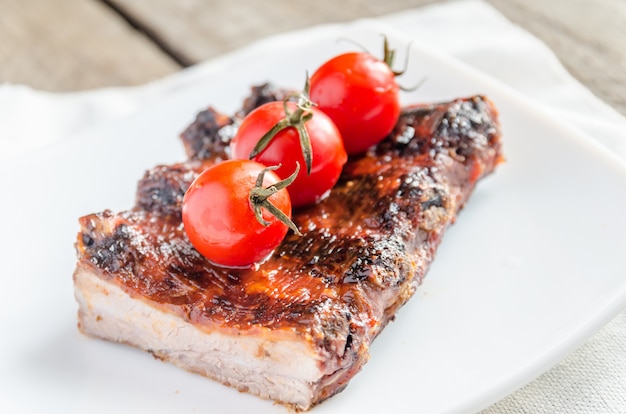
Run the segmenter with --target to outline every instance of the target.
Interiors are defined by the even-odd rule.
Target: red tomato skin
[[[347,157],[339,131],[327,115],[315,108],[312,108],[313,118],[304,124],[310,138],[312,150],[312,166],[310,176],[307,173],[298,134],[295,128],[290,127],[279,132],[265,149],[252,159],[265,165],[282,165],[275,172],[281,179],[285,179],[296,171],[296,162],[300,163],[300,171],[295,181],[287,187],[293,207],[315,204],[328,195],[329,191],[336,183],[347,160]],[[279,121],[285,117],[283,102],[271,102],[261,106],[253,111],[242,121],[237,133],[231,142],[231,154],[234,159],[247,159],[261,137]],[[295,111],[297,106],[293,103],[289,103],[290,110]]]
[[[257,221],[249,200],[249,192],[255,185],[256,180],[264,165],[249,160],[228,160],[212,166],[200,174],[192,183],[186,193],[183,200],[182,217],[185,230],[192,245],[212,263],[226,267],[248,267],[261,262],[271,254],[284,238],[288,230],[287,226],[265,210],[262,216],[270,223],[267,227]],[[291,218],[291,204],[287,190],[282,189],[268,199]],[[264,178],[264,187],[277,183],[280,179],[273,172],[267,171]]]
[[[339,55],[327,61],[318,68],[310,79],[310,97],[320,110],[327,114],[337,126],[343,138],[345,148],[348,154],[356,154],[361,153],[382,140],[392,131],[398,120],[400,113],[399,90],[393,71],[386,63],[369,54],[360,52],[352,52]]]

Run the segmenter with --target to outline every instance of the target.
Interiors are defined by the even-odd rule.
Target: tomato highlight
[[[250,160],[229,160],[213,165],[201,173],[193,182],[185,194],[183,201],[182,216],[184,228],[190,241],[195,248],[212,263],[226,267],[249,267],[265,260],[282,241],[289,229],[289,222],[297,233],[297,229],[291,221],[291,200],[285,187],[289,184],[289,180],[282,180],[271,170],[276,167],[269,167]]]
[[[389,49],[385,38],[384,61],[364,52],[351,52],[336,56],[323,63],[313,74],[310,81],[310,97],[320,110],[328,115],[336,125],[343,139],[344,146],[348,154],[356,154],[361,153],[382,140],[391,133],[399,118],[400,113],[399,88],[395,78],[399,73],[394,72],[391,67],[394,53]]]

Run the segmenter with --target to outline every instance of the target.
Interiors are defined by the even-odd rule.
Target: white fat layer
[[[201,374],[233,387],[270,399],[293,405],[300,409],[308,409],[315,400],[320,380],[325,374],[320,368],[322,357],[307,339],[289,330],[273,331],[269,329],[253,333],[203,330],[177,316],[158,309],[143,301],[131,297],[119,287],[100,278],[88,270],[78,267],[74,276],[75,295],[79,305],[79,326],[84,334],[112,341],[126,343],[150,352],[187,370]]]

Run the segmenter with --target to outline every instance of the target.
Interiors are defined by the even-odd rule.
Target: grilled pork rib
[[[82,217],[77,242],[78,261],[74,276],[76,298],[79,304],[79,329],[87,335],[133,345],[182,367],[242,390],[304,410],[341,391],[368,360],[370,344],[414,292],[424,278],[446,227],[453,222],[479,179],[492,172],[501,159],[501,142],[496,110],[488,99],[478,96],[446,103],[411,107],[404,111],[393,133],[365,155],[349,160],[336,187],[325,201],[294,213],[293,219],[304,236],[289,235],[266,262],[253,269],[225,269],[212,265],[193,248],[186,237],[181,220],[181,204],[185,190],[202,169],[227,157],[227,143],[238,122],[211,109],[201,112],[195,122],[181,135],[190,159],[177,165],[159,166],[147,172],[138,187],[136,207],[120,214],[107,211]]]

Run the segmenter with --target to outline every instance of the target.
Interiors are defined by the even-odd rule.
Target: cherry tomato
[[[283,179],[293,173],[297,163],[303,166],[294,182],[288,188],[293,206],[302,206],[318,202],[326,196],[337,181],[347,157],[339,131],[327,115],[313,107],[306,110],[313,116],[303,124],[309,136],[312,156],[310,174],[307,174],[306,164],[300,141],[300,135],[295,126],[289,126],[277,133],[265,148],[251,159],[266,165],[282,165],[275,173]],[[244,119],[231,143],[231,156],[236,159],[248,158],[261,138],[279,122],[290,115],[285,113],[284,102],[277,101],[264,104],[254,110]],[[289,113],[293,113],[299,109],[295,102],[286,103]]]
[[[262,218],[269,224],[263,225],[256,218],[250,197],[250,192],[256,185],[257,178],[266,167],[259,163],[247,160],[228,160],[212,166],[205,170],[192,182],[183,199],[182,217],[186,233],[193,246],[212,263],[228,267],[247,267],[264,260],[282,241],[288,230],[288,226],[266,210],[262,210]],[[291,217],[291,203],[287,190],[282,188],[268,198],[270,202],[287,216]],[[262,186],[276,185],[281,179],[272,171],[265,171]]]
[[[323,63],[312,76],[310,82],[310,99],[335,122],[343,138],[344,145],[348,154],[359,154],[379,142],[389,134],[397,123],[400,113],[399,88],[395,79],[396,74],[392,70],[389,64],[367,53],[353,52],[339,55]]]

